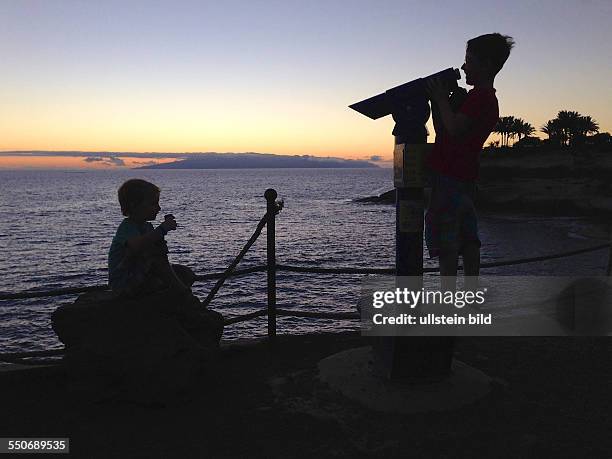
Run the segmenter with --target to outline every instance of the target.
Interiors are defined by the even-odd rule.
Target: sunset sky
[[[460,2],[396,1],[236,1],[94,1],[3,0],[0,4],[0,151],[29,150],[55,150],[157,152],[253,152],[367,159],[374,155],[392,157],[391,117],[373,122],[346,107],[350,104],[404,82],[464,63],[465,40],[484,33],[497,32],[514,36],[517,45],[496,82],[501,114],[519,116],[538,128],[563,108],[594,117],[602,131],[612,131],[612,111],[610,55],[612,4],[609,0],[543,1],[464,1]],[[0,167],[43,165],[50,168],[76,160],[69,158],[4,158],[0,158]]]

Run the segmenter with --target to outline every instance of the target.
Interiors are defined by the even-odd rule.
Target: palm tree
[[[509,132],[507,134],[507,145],[505,146],[509,146],[509,141],[514,139],[517,135],[517,130],[519,127],[522,120],[519,118],[511,117],[509,128]]]
[[[583,143],[587,135],[592,133],[594,134],[599,131],[599,127],[596,121],[591,118],[591,116],[581,116],[576,122],[575,126],[573,126],[572,141],[573,144],[579,143]]]
[[[548,135],[550,141],[561,144],[565,145],[565,140],[563,137],[563,132],[560,126],[558,119],[554,119],[548,121],[540,130],[544,133]]]
[[[578,132],[578,127],[580,123],[581,114],[575,111],[569,111],[563,110],[558,112],[557,118],[559,121],[561,129],[564,131],[563,137],[565,140],[565,145],[571,145],[575,137]]]
[[[598,123],[589,116],[582,116],[579,112],[563,110],[558,112],[558,114],[556,118],[547,122],[540,130],[547,134],[550,140],[556,140],[563,146],[568,146],[583,142],[587,135],[591,133],[597,133],[599,129]]]
[[[509,139],[515,135],[514,132],[515,119],[514,116],[503,116],[505,117],[500,117],[496,126],[493,131],[501,135],[501,143],[502,147],[508,146]]]
[[[556,137],[559,135],[557,123],[555,120],[549,120],[546,124],[541,127],[541,131],[549,136],[549,138]]]
[[[530,123],[526,122],[520,118],[517,118],[515,121],[514,129],[513,129],[517,136],[519,141],[520,141],[522,137],[526,137],[534,133],[535,129]]]

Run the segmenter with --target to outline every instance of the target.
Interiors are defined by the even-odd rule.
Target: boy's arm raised
[[[177,225],[173,216],[166,216],[165,220],[156,228],[148,233],[130,238],[126,241],[126,245],[129,254],[138,254],[143,252],[155,244],[164,239],[164,236],[170,231],[176,229]]]
[[[434,127],[436,127],[436,135],[438,134],[438,130],[436,126],[436,121],[443,126],[450,136],[455,137],[460,136],[467,132],[471,128],[472,120],[464,114],[459,112],[455,113],[451,107],[448,95],[448,90],[443,83],[436,79],[428,81],[427,87],[430,97],[436,107],[434,114]]]
[[[431,105],[432,113],[432,119],[435,132],[436,136],[436,138],[441,135],[443,127],[442,122],[440,118],[440,114],[438,106],[436,102],[432,101]]]

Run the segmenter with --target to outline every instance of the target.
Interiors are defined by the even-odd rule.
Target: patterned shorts
[[[460,253],[466,243],[477,243],[480,247],[480,241],[478,235],[478,225],[476,212],[473,201],[476,185],[472,182],[464,182],[450,177],[437,175],[432,175],[432,191],[428,208],[425,217],[425,238],[430,257],[438,257],[442,248],[455,249]]]

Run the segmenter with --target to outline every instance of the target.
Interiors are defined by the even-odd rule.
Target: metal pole
[[[396,190],[396,275],[408,282],[410,289],[419,290],[423,284],[423,241],[424,185],[423,168],[424,156],[427,149],[427,132],[425,125],[430,113],[427,99],[423,96],[409,101],[406,113],[394,115],[396,121],[394,159],[394,179]],[[406,377],[439,378],[449,374],[452,360],[453,344],[453,337],[415,337],[398,336],[380,338],[374,347],[385,374],[392,379],[400,379]]]
[[[267,189],[264,194],[267,204],[267,279],[268,337],[270,341],[274,341],[276,337],[276,269],[275,246],[275,221],[277,192],[273,189]]]

